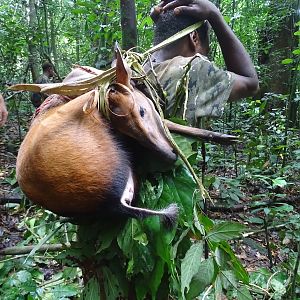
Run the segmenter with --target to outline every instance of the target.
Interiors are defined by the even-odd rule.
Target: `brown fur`
[[[20,149],[17,161],[17,176],[20,186],[26,195],[34,202],[48,209],[61,215],[72,215],[94,213],[99,208],[99,204],[109,193],[116,170],[112,166],[116,169],[120,167],[130,170],[128,164],[120,166],[126,162],[126,158],[112,137],[109,127],[96,109],[90,114],[84,114],[82,108],[88,97],[93,96],[93,91],[79,97],[62,106],[53,108],[43,113],[35,119]]]

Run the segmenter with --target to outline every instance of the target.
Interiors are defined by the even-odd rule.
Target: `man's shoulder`
[[[176,56],[172,58],[159,63],[155,65],[155,68],[162,68],[168,66],[181,67],[185,67],[186,65],[193,64],[205,63],[212,64],[210,60],[206,57],[202,55],[198,54],[194,55],[196,56],[183,57],[185,56]]]
[[[192,68],[197,71],[198,75],[204,69],[209,69],[213,64],[209,61],[207,57],[200,55],[196,55],[191,57],[176,56],[170,59],[154,64],[154,69],[159,78],[163,80],[167,78],[169,81],[172,77],[175,80],[177,80],[183,76],[188,70]]]

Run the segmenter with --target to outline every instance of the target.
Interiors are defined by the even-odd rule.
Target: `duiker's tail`
[[[165,208],[160,210],[150,210],[150,209],[134,207],[130,205],[125,201],[121,201],[121,206],[122,212],[126,215],[130,217],[137,218],[145,218],[147,217],[156,215],[161,217],[162,221],[166,226],[170,227],[174,226],[175,223],[177,219],[179,211],[177,204],[171,204]]]

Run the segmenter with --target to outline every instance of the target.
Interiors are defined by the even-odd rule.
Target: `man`
[[[0,127],[2,127],[5,123],[7,119],[8,114],[4,100],[3,96],[0,93]]]
[[[200,117],[207,116],[221,116],[226,100],[235,100],[256,94],[258,87],[258,78],[250,57],[241,43],[224,20],[218,8],[208,0],[178,0],[174,1],[164,0],[152,11],[151,16],[155,23],[154,38],[155,45],[185,28],[200,21],[205,21],[200,28],[171,44],[154,53],[152,57],[152,68],[155,73],[158,81],[166,92],[166,117],[180,116],[187,120],[189,124],[196,125]],[[219,69],[207,59],[209,48],[208,30],[210,26],[214,30],[221,48],[227,69],[227,71]],[[189,93],[182,93],[183,87]],[[150,74],[154,72],[148,71]]]
[[[40,84],[51,83],[51,78],[52,78],[57,75],[56,74],[54,70],[54,68],[52,64],[48,62],[46,62],[42,64],[43,74],[39,77],[35,83]],[[40,106],[44,100],[48,97],[48,95],[41,93],[33,93],[31,97],[31,101],[32,103],[36,108]]]

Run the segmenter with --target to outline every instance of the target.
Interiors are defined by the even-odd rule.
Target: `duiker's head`
[[[122,58],[120,51],[117,51],[116,74],[116,82],[110,86],[107,92],[107,99],[109,104],[110,118],[114,128],[127,135],[135,139],[144,146],[156,152],[163,159],[170,161],[175,161],[177,157],[171,145],[166,136],[163,126],[162,121],[151,100],[138,90],[134,88],[130,82],[131,78],[131,70]]]

